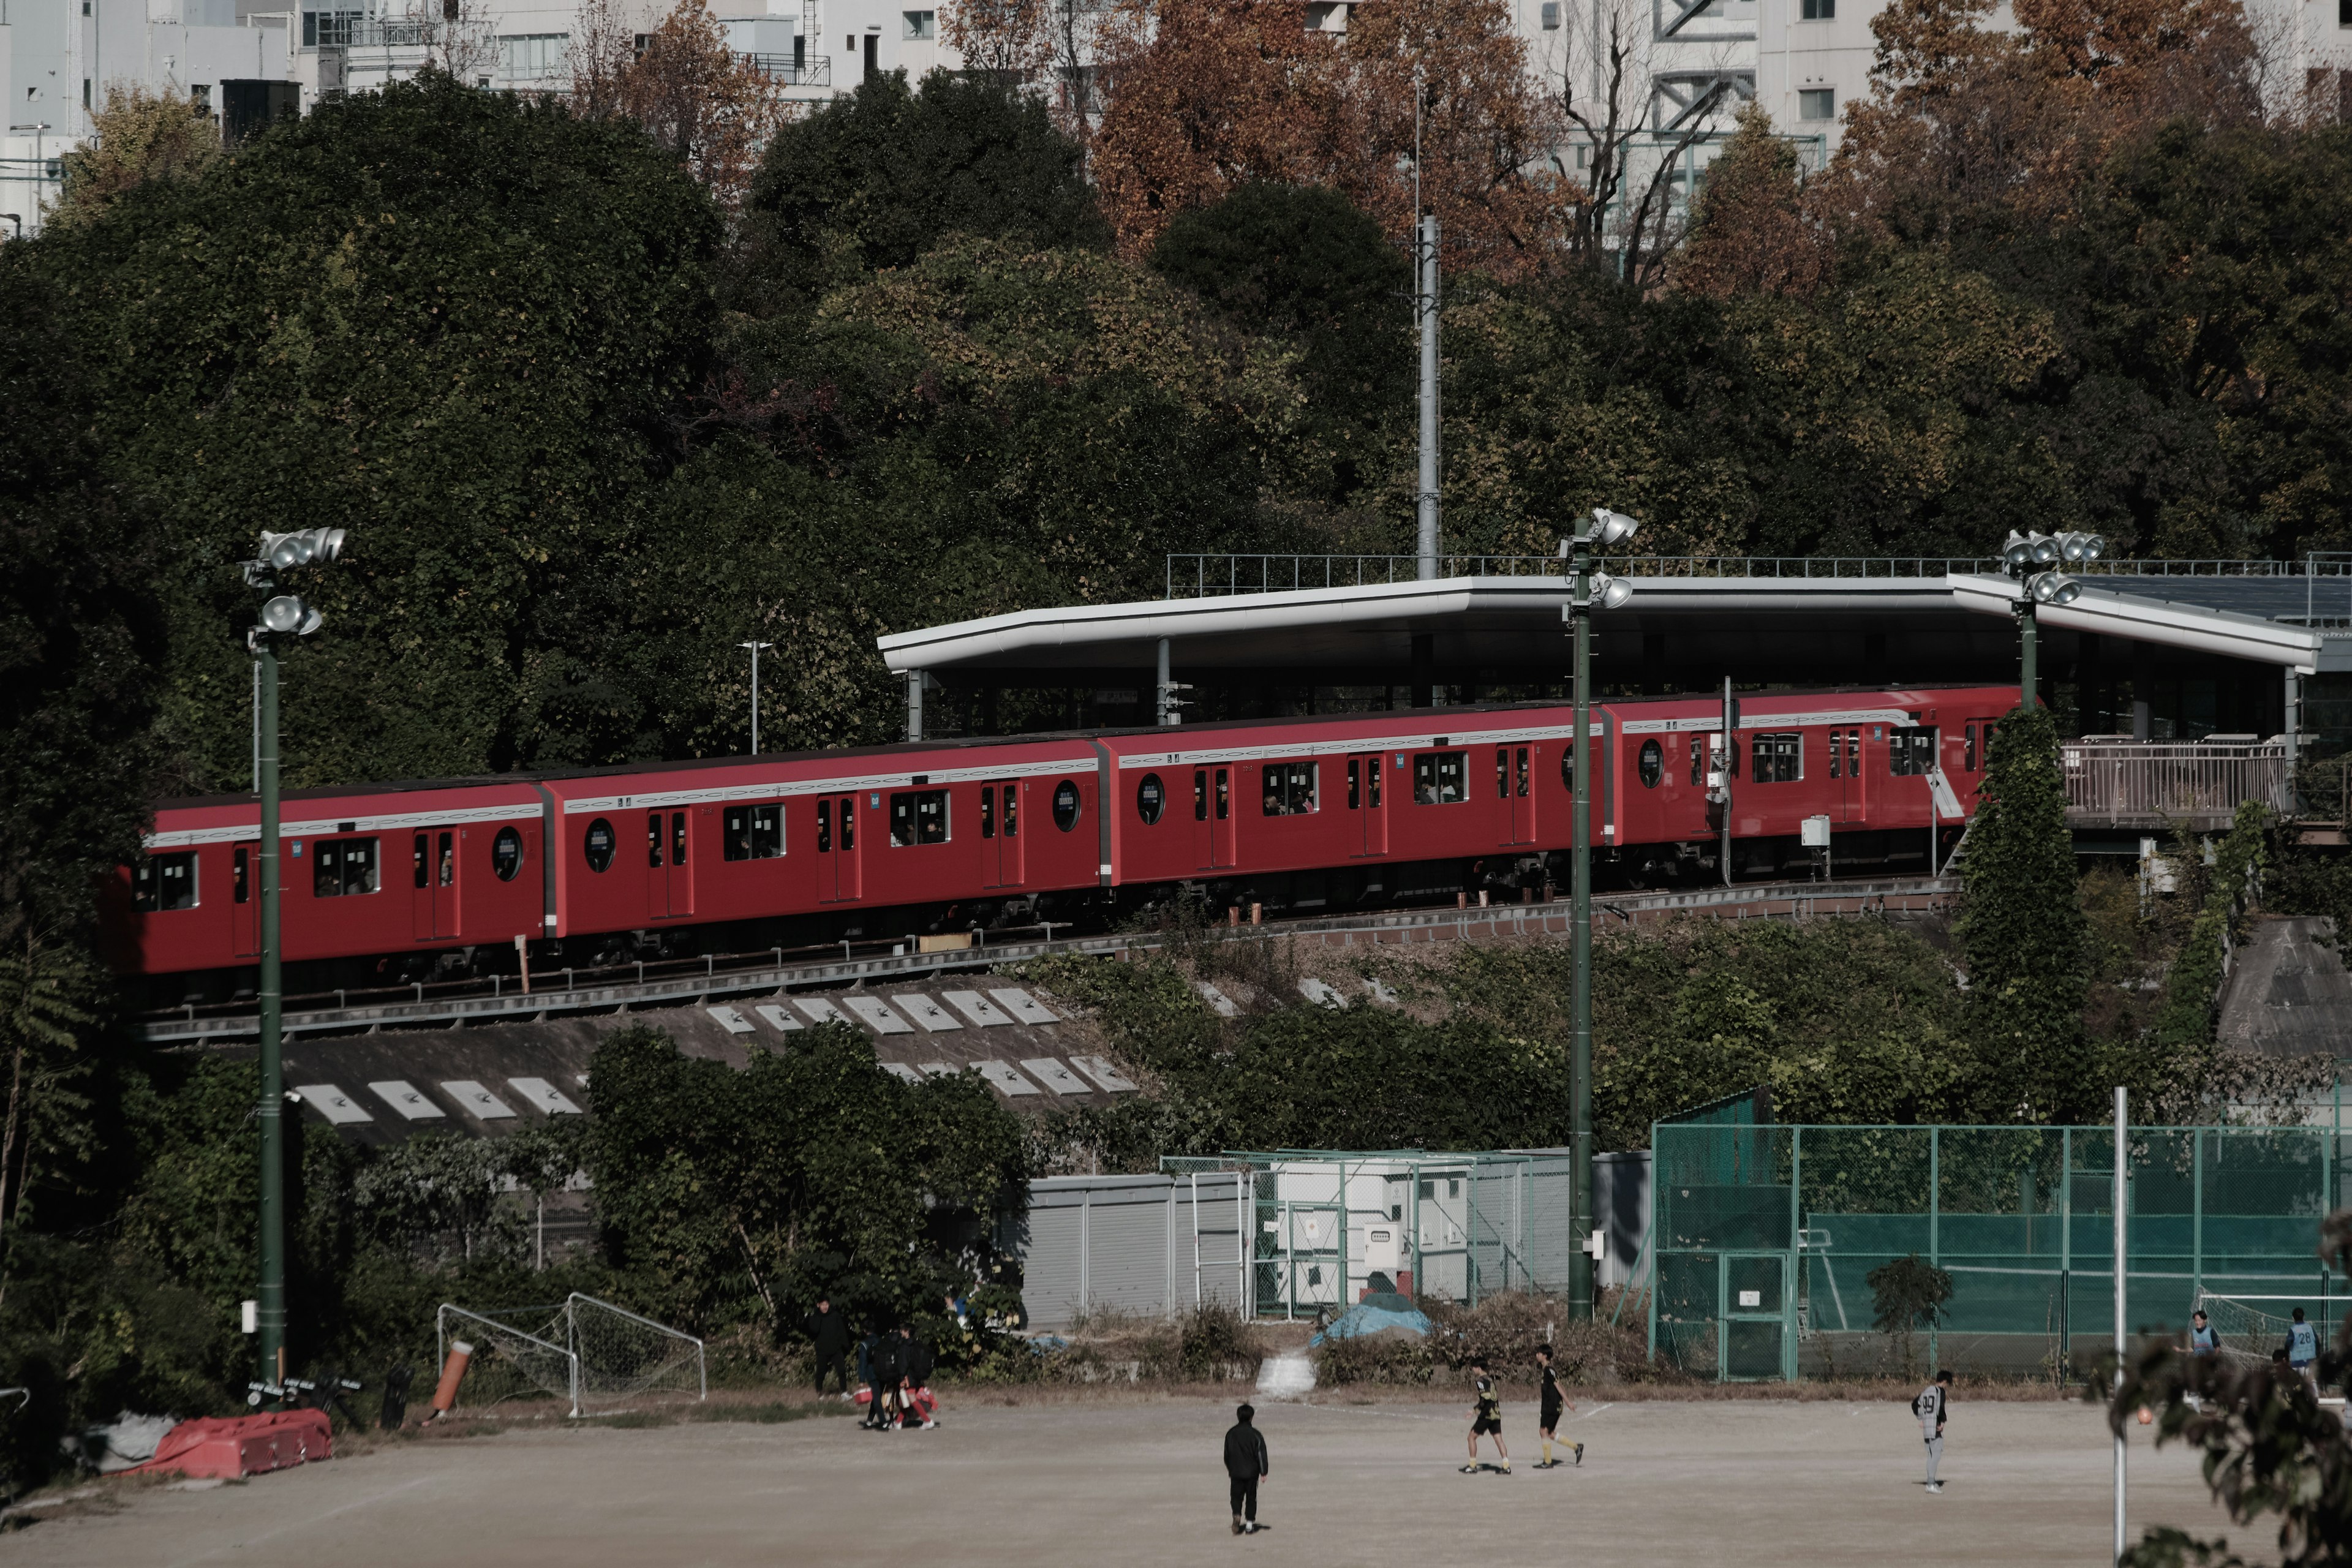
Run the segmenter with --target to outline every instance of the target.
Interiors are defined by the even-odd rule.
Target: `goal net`
[[[459,1391],[461,1404],[479,1407],[518,1398],[551,1397],[566,1401],[573,1416],[611,1409],[626,1402],[667,1397],[700,1399],[708,1395],[705,1353],[702,1341],[604,1301],[575,1292],[558,1305],[478,1311],[444,1303],[436,1313],[436,1340],[443,1366],[454,1343],[464,1342],[472,1353]]]
[[[2347,1300],[2286,1295],[2223,1295],[2201,1290],[2196,1303],[2218,1335],[2223,1358],[2242,1364],[2269,1364],[2274,1352],[2286,1343],[2294,1310],[2302,1307],[2323,1348],[2332,1341],[2336,1324],[2352,1306]]]

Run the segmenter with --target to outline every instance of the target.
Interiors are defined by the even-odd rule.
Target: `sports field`
[[[1902,1405],[1739,1400],[1590,1405],[1566,1423],[1588,1446],[1582,1468],[1539,1472],[1528,1405],[1505,1406],[1516,1474],[1464,1476],[1462,1414],[1443,1404],[1261,1405],[1273,1465],[1260,1510],[1269,1532],[1238,1541],[1230,1534],[1218,1447],[1228,1404],[1136,1394],[1013,1405],[951,1405],[939,1431],[878,1436],[837,1417],[768,1425],[710,1423],[635,1429],[544,1427],[394,1443],[352,1458],[206,1490],[110,1487],[120,1506],[84,1501],[0,1540],[0,1563],[152,1568],[197,1563],[404,1568],[419,1564],[813,1564],[834,1563],[1188,1564],[1247,1556],[1292,1563],[1671,1564],[2096,1563],[2108,1552],[2110,1449],[2098,1413],[2075,1404],[1955,1403],[1940,1497],[1922,1493],[1917,1429]],[[2132,1521],[2220,1530],[2189,1456],[2134,1444]]]

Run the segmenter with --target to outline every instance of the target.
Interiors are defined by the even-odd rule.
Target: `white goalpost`
[[[2294,1310],[2301,1307],[2324,1348],[2332,1340],[2337,1325],[2352,1309],[2352,1298],[2317,1294],[2226,1294],[2208,1289],[2200,1291],[2195,1306],[2207,1313],[2210,1326],[2216,1331],[2223,1358],[2244,1364],[2268,1365],[2274,1352],[2285,1344]]]
[[[574,1417],[638,1398],[707,1398],[706,1347],[700,1339],[576,1291],[557,1305],[478,1311],[444,1302],[436,1311],[436,1364],[446,1365],[451,1342],[465,1341],[473,1353],[461,1389],[468,1405],[487,1405],[519,1397],[553,1397],[566,1401]]]

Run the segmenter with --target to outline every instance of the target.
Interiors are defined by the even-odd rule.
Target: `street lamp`
[[[260,799],[260,959],[257,993],[262,1084],[257,1110],[260,1127],[260,1278],[257,1319],[263,1382],[270,1391],[284,1389],[287,1313],[285,1286],[283,1120],[285,1101],[281,1045],[282,978],[281,973],[278,669],[273,637],[314,635],[324,621],[320,612],[296,595],[276,593],[276,574],[337,560],[346,536],[342,528],[319,528],[287,533],[262,532],[257,558],[242,563],[247,586],[271,593],[247,638],[257,669],[257,729],[256,788]]]
[[[759,659],[761,651],[776,646],[769,642],[751,640],[736,645],[751,652],[751,754],[756,757],[760,752],[759,721],[760,717],[759,698]]]
[[[2020,533],[2012,529],[2002,545],[2001,557],[2004,573],[2020,583],[2020,596],[2014,608],[2020,623],[2021,705],[2038,705],[2038,626],[2035,612],[2040,605],[2063,606],[2080,597],[2082,584],[2055,568],[2096,561],[2104,555],[2107,542],[2095,533],[2075,531],[2049,536],[2039,532]]]
[[[14,238],[22,239],[22,216],[15,213],[0,213],[0,219],[5,219],[16,225]]]
[[[1629,539],[1640,527],[1634,519],[1604,508],[1594,508],[1590,524],[1560,545],[1560,555],[1570,562],[1571,597],[1562,615],[1574,629],[1571,847],[1572,1044],[1571,1048],[1572,1182],[1571,1212],[1577,1225],[1576,1247],[1570,1256],[1570,1313],[1573,1319],[1591,1316],[1594,1258],[1587,1249],[1591,1212],[1591,1002],[1590,791],[1590,616],[1594,610],[1620,608],[1633,597],[1633,585],[1595,568],[1594,552]]]

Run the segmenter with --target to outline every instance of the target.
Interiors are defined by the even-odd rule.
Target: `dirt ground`
[[[1465,1420],[1444,1405],[1318,1400],[1259,1406],[1273,1465],[1260,1501],[1266,1534],[1232,1538],[1219,1456],[1228,1403],[1140,1394],[1050,1404],[950,1405],[936,1432],[870,1435],[844,1418],[652,1426],[522,1426],[477,1437],[401,1442],[247,1483],[184,1489],[118,1482],[0,1539],[0,1564],[157,1568],[205,1564],[414,1568],[414,1564],[590,1565],[835,1563],[1191,1564],[1229,1552],[1317,1563],[1454,1562],[1496,1568],[1576,1560],[1675,1564],[2068,1563],[2104,1562],[2109,1546],[2111,1448],[2098,1412],[2073,1403],[1954,1405],[1939,1497],[1923,1493],[1918,1431],[1900,1403],[1588,1402],[1564,1426],[1588,1446],[1581,1467],[1538,1472],[1530,1406],[1505,1406],[1515,1474],[1460,1475]],[[2132,1446],[2131,1528],[2164,1521],[2215,1534],[2226,1528],[2185,1452],[2152,1453],[2142,1437]]]

